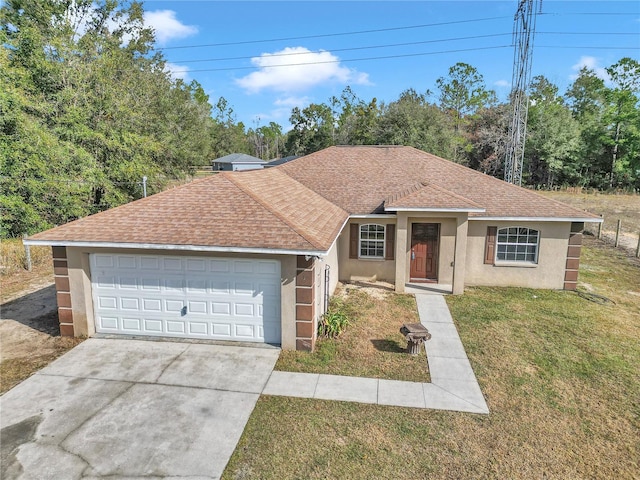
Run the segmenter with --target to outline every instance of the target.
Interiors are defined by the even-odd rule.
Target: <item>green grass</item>
[[[390,292],[384,300],[375,298],[364,291],[356,290],[349,290],[347,295],[343,289],[337,296],[332,299],[331,309],[345,315],[349,319],[349,324],[338,338],[320,338],[313,353],[297,351],[282,351],[276,366],[276,370],[300,372],[369,377],[422,382],[429,381],[428,366],[425,353],[413,356],[406,353],[406,340],[399,330],[403,323],[419,323],[415,298],[409,295],[400,295]]]
[[[507,288],[469,288],[463,296],[446,297],[491,412],[488,416],[349,403],[261,396],[223,478],[228,479],[257,478],[266,479],[383,478],[406,479],[495,478],[636,479],[640,470],[640,380],[640,262],[606,246],[590,241],[584,251],[580,280],[582,289],[610,298],[615,304],[599,305],[570,292]]]

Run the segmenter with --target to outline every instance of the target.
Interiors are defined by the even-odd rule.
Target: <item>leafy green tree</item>
[[[288,155],[306,155],[330,146],[335,145],[337,122],[331,107],[325,103],[317,104],[313,103],[302,109],[295,107],[292,111],[290,119],[292,126],[292,130],[288,133],[285,145],[285,149]]]
[[[0,91],[1,129],[5,133],[0,140],[3,221],[1,235],[14,236],[61,223],[142,197],[141,178],[148,176],[150,193],[161,190],[169,179],[182,177],[209,156],[212,145],[210,133],[213,127],[208,100],[200,85],[173,79],[166,71],[162,54],[151,54],[154,34],[144,26],[142,5],[137,2],[120,4],[116,1],[7,0],[0,8],[0,79],[3,85]]]
[[[583,186],[602,187],[606,186],[605,177],[609,163],[605,140],[607,136],[607,128],[604,122],[605,111],[607,107],[606,88],[603,80],[599,78],[593,70],[583,67],[580,71],[576,79],[566,92],[565,97],[571,109],[573,117],[578,123],[580,131],[580,141],[578,154],[571,173],[573,180],[572,184]]]
[[[563,182],[567,165],[572,163],[577,154],[579,147],[579,128],[577,123],[573,118],[569,109],[558,94],[558,88],[543,76],[536,76],[532,81],[530,98],[531,104],[529,108],[527,140],[525,146],[525,168],[528,173],[528,183],[535,185],[541,185],[551,188],[559,182]]]
[[[386,105],[382,105],[380,117],[377,123],[376,144],[408,145],[447,158],[452,158],[454,151],[454,131],[450,117],[435,105],[428,102],[426,94],[420,94],[411,88],[401,93],[399,99]]]
[[[611,131],[606,143],[611,149],[610,181],[609,186],[611,188],[618,183],[628,183],[638,178],[640,171],[640,113],[638,109],[638,93],[640,89],[640,63],[633,59],[626,57],[606,69],[614,87],[605,91],[609,106],[605,114],[605,122]]]
[[[479,109],[488,107],[496,103],[495,91],[487,89],[483,77],[476,68],[468,64],[460,62],[449,68],[447,77],[439,77],[436,81],[436,85],[439,91],[439,97],[440,107],[451,116],[455,133],[454,160],[463,161],[465,153],[469,153],[471,148],[466,133],[466,127],[470,119]]]

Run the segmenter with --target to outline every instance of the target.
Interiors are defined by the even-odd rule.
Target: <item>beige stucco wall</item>
[[[384,225],[397,223],[395,218],[356,218],[349,220],[348,224],[344,227],[338,239],[338,261],[340,266],[339,279],[341,281],[369,280],[374,281],[383,281],[394,283],[396,271],[396,264],[395,260],[374,259],[353,259],[349,258],[350,235],[350,224],[355,223],[360,225],[367,224],[377,224]]]
[[[484,286],[514,286],[536,288],[563,289],[569,235],[571,226],[570,222],[513,222],[475,221],[471,220],[469,223],[467,251],[466,284]],[[530,264],[525,266],[484,264],[486,235],[488,226],[495,226],[499,228],[520,226],[540,230],[540,240],[537,265]]]
[[[317,271],[321,274],[316,278],[319,283],[319,303],[316,311],[319,319],[325,312],[325,295],[328,293],[329,297],[333,294],[338,284],[340,271],[339,269],[338,256],[338,241],[336,241],[325,256],[321,257],[315,264]],[[326,286],[325,283],[326,267],[329,266],[329,279],[328,292],[325,290]]]
[[[201,252],[170,250],[149,250],[67,247],[68,270],[75,336],[92,336],[95,332],[95,325],[91,286],[91,279],[89,259],[89,253],[135,254],[140,255],[148,254],[153,255],[191,256],[238,258],[254,258],[275,260],[280,261],[281,269],[281,305],[282,349],[295,349],[296,343],[295,307],[296,267],[296,256],[288,255],[239,254],[216,252]]]
[[[451,285],[454,293],[462,293],[465,280],[465,271],[466,241],[458,242],[457,238],[465,239],[468,224],[466,213],[453,214],[449,213],[430,213],[426,216],[419,216],[414,212],[399,212],[397,220],[396,269],[396,277],[405,280],[396,283],[396,292],[404,292],[404,283],[409,283],[410,271],[411,229],[413,223],[435,223],[440,224],[440,233],[438,267],[438,284]]]

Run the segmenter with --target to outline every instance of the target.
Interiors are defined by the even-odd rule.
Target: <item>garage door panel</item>
[[[218,337],[222,337],[229,338],[231,337],[232,325],[228,323],[223,323],[211,322],[212,331],[212,335]]]
[[[142,320],[138,318],[128,318],[124,317],[126,318],[122,318],[122,329],[127,332],[134,333],[141,333],[142,331],[141,327],[142,323]]]
[[[208,326],[207,322],[193,322],[193,321],[188,324],[189,330],[189,334],[199,337],[206,337],[209,335]]]
[[[157,319],[143,319],[144,333],[148,333],[163,334],[163,320]]]
[[[141,290],[146,291],[158,291],[158,293],[161,289],[161,283],[160,279],[156,278],[142,278],[141,281]]]
[[[119,255],[91,254],[91,261],[96,327],[98,332],[177,337],[184,337],[280,343],[280,264],[276,261],[257,261],[253,259],[224,259],[200,257],[176,257],[157,255]]]
[[[117,257],[117,266],[121,269],[137,269],[138,267],[137,258],[134,256],[129,256],[121,255]]]
[[[101,288],[106,289],[106,288],[111,289],[115,289],[116,287],[116,277],[114,276],[98,275],[95,280],[97,285]]]
[[[104,296],[100,296],[98,299],[98,304],[99,308],[104,309],[110,309],[114,310],[117,309],[117,304],[118,302],[116,297]]]
[[[208,314],[207,307],[207,302],[205,301],[188,301],[187,306],[187,310],[189,314]]]
[[[136,311],[136,312],[140,311],[140,301],[138,298],[134,298],[120,297],[120,308],[123,310]]]
[[[181,258],[161,257],[162,261],[162,268],[166,271],[183,271],[183,262]]]
[[[162,300],[153,298],[142,298],[142,312],[162,312]]]
[[[144,256],[140,258],[140,268],[144,270],[149,270],[156,271],[160,269],[160,257],[154,256]]]
[[[209,264],[210,266],[210,271],[212,272],[223,273],[229,273],[230,269],[230,265],[228,260],[222,259],[214,259],[216,260],[211,260]]]
[[[234,311],[235,315],[240,316],[254,316],[255,309],[253,304],[239,303],[235,303],[235,307]]]
[[[256,337],[256,325],[237,323],[235,325],[235,336],[238,338],[250,339]]]
[[[98,319],[98,323],[99,327],[103,330],[113,331],[117,331],[119,329],[118,318],[116,317],[100,316]]]

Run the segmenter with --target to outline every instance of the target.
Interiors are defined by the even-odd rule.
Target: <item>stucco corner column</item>
[[[456,217],[456,236],[454,258],[453,280],[452,291],[453,295],[464,294],[466,264],[466,254],[468,239],[468,215],[465,215]]]
[[[405,284],[407,281],[407,265],[409,252],[408,241],[408,217],[407,213],[398,212],[396,222],[395,260],[395,293],[405,293]]]

